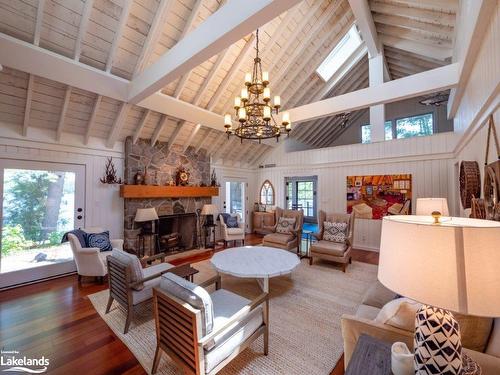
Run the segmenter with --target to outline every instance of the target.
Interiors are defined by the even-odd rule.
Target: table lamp
[[[450,311],[477,316],[492,317],[500,317],[500,222],[465,218],[450,217],[436,223],[432,216],[417,216],[397,215],[383,217],[378,276],[380,282],[388,288],[401,295],[423,303],[416,315],[416,327],[414,341],[415,352],[414,356],[415,374],[460,374],[462,369],[462,353],[459,325]]]
[[[447,198],[418,198],[416,202],[416,215],[432,215],[432,212],[439,212],[443,216],[449,216],[449,211],[447,202]]]
[[[218,214],[219,211],[216,205],[212,204],[205,204],[202,209],[201,214],[206,216],[206,225],[214,225],[213,216],[214,215]]]
[[[139,208],[137,209],[134,221],[137,222],[143,222],[147,224],[143,224],[143,228],[144,233],[155,233],[154,222],[159,219],[159,218],[155,209],[156,208],[150,207],[152,208]]]

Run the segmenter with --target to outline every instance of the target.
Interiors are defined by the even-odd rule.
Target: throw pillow
[[[109,251],[113,250],[109,237],[109,231],[104,231],[106,232],[98,233],[86,233],[85,236],[87,247],[94,247],[99,248],[101,252],[104,251]]]
[[[408,331],[414,332],[415,328],[415,317],[418,310],[421,306],[421,304],[408,298],[399,298],[391,301],[384,305],[375,319],[375,321]]]
[[[126,265],[130,266],[131,274],[131,283],[136,282],[143,279],[142,266],[139,259],[134,255],[126,252],[122,250],[113,249],[111,255],[117,259],[122,263]],[[142,283],[132,288],[139,291],[143,289],[144,285]]]
[[[490,335],[493,336],[492,330],[493,320],[492,318],[480,317],[470,315],[466,315],[457,313],[453,313],[454,317],[459,322],[462,346],[468,349],[480,352],[484,352],[487,346]]]
[[[296,221],[296,219],[294,218],[290,218],[280,217],[277,224],[276,231],[278,233],[287,234],[291,234],[294,229]]]
[[[229,228],[238,228],[238,218],[235,216],[229,216],[226,220],[226,226]]]
[[[323,240],[340,243],[345,243],[347,236],[347,230],[348,224],[340,222],[341,223],[331,222],[324,222],[323,225],[324,229],[323,236]]]
[[[208,292],[203,288],[170,272],[162,275],[160,283],[160,288],[169,294],[174,296],[187,303],[197,310],[201,310],[202,316],[202,334],[204,336],[212,332],[213,326],[214,312],[212,300]]]

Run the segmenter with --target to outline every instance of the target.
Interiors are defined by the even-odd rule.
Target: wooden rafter
[[[195,153],[199,153],[205,143],[209,138],[212,131],[211,129],[207,128],[203,130],[203,134],[200,138],[198,142],[194,147],[195,147]]]
[[[201,86],[197,92],[193,100],[193,104],[198,105],[203,97],[207,88],[208,88],[211,83],[216,75],[216,74],[221,66],[227,55],[228,49],[226,49],[217,56],[217,58],[208,75],[204,80]]]
[[[188,127],[190,125],[185,121],[182,121],[178,122],[173,132],[168,141],[168,144],[167,149],[170,150],[173,145],[176,144],[178,138],[184,129]]]
[[[163,115],[160,120],[155,129],[152,135],[150,142],[151,146],[153,146],[157,143],[162,132],[163,132],[167,125],[169,120],[168,116],[164,115]],[[176,130],[181,128],[180,127],[180,123],[176,125]],[[169,148],[170,146],[170,141],[169,143]],[[175,129],[174,132],[175,134]]]
[[[88,122],[86,131],[85,136],[84,143],[86,146],[89,142],[94,123],[102,101],[102,97],[101,95],[97,95],[96,100],[95,100],[92,112]]]
[[[357,122],[360,117],[364,115],[367,111],[358,111],[358,112],[354,114],[354,115],[344,127],[340,127],[338,123],[336,127],[331,133],[331,134],[318,144],[318,147],[327,147],[331,146],[333,142],[339,138],[349,127],[351,125]]]
[[[38,0],[38,2],[36,20],[34,35],[33,43],[35,46],[39,46],[41,34],[43,19],[45,4],[45,0]]]
[[[348,0],[353,13],[356,19],[358,27],[360,31],[368,50],[370,57],[376,56],[381,52],[380,45],[377,34],[377,30],[373,19],[371,11],[368,4],[368,0]]]
[[[86,0],[81,19],[78,31],[76,42],[75,40],[74,60],[79,61],[81,53],[82,47],[82,42],[86,34],[94,1],[95,0]]]
[[[133,144],[136,144],[138,140],[140,137],[141,133],[145,126],[151,114],[151,111],[149,110],[145,110],[142,118],[141,119],[139,124],[135,130],[134,134],[133,135]]]
[[[23,123],[22,134],[23,136],[27,136],[28,129],[30,120],[31,108],[33,89],[34,83],[34,79],[35,79],[34,75],[30,74],[28,80],[27,95],[25,107],[24,118]]]
[[[193,128],[188,138],[184,144],[183,151],[184,152],[186,151],[191,144],[197,134],[201,128],[201,124],[196,124]]]
[[[424,45],[415,41],[394,36],[384,34],[380,35],[382,44],[392,47],[406,51],[416,54],[430,57],[438,60],[445,61],[451,57],[451,49],[430,45]]]
[[[114,122],[111,130],[108,137],[107,144],[107,148],[113,148],[115,144],[119,137],[125,123],[128,112],[131,106],[128,103],[122,102],[116,118]]]
[[[124,6],[123,6],[118,27],[115,32],[110,50],[108,56],[105,68],[106,72],[110,72],[112,68],[113,64],[123,32],[127,23],[128,17],[130,12],[130,8],[134,0],[124,0]]]
[[[70,101],[71,94],[72,90],[72,86],[67,86],[66,89],[63,103],[61,111],[57,128],[56,133],[56,139],[58,143],[61,139],[64,126],[65,120],[66,115]]]
[[[406,17],[406,18],[419,20],[427,23],[431,23],[439,25],[444,25],[454,27],[455,25],[455,14],[444,13],[431,10],[405,6],[394,4],[383,3],[378,1],[370,1],[370,7],[373,12],[398,16]]]

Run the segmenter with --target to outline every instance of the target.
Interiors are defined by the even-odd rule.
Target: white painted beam
[[[157,142],[158,141],[161,134],[164,130],[167,125],[169,120],[168,116],[164,115],[163,115],[155,129],[152,136],[151,141],[150,139],[151,146],[154,146]],[[180,127],[178,123],[176,129]]]
[[[93,128],[94,123],[102,101],[102,97],[101,95],[97,95],[96,101],[95,101],[91,115],[87,125],[87,128],[84,141],[85,145],[89,143],[91,132]]]
[[[111,130],[108,137],[107,144],[107,148],[113,148],[115,144],[118,139],[127,117],[128,112],[131,106],[123,101],[120,108]]]
[[[211,129],[206,129],[204,132],[202,137],[200,137],[200,139],[198,143],[196,144],[195,149],[195,153],[199,153],[205,143],[209,138],[210,135],[212,131]]]
[[[159,38],[165,25],[165,20],[169,12],[171,7],[175,0],[160,0],[160,3],[156,12],[145,41],[139,57],[134,70],[133,77],[137,76],[144,68],[148,62],[153,52]]]
[[[33,89],[34,83],[34,79],[35,79],[34,75],[30,74],[29,77],[27,91],[27,95],[25,107],[24,118],[23,123],[22,134],[23,136],[27,136],[28,127],[29,127],[31,108]]]
[[[359,90],[298,107],[289,110],[291,118],[293,123],[297,123],[318,118],[329,116],[344,112],[349,112],[374,105],[397,101],[405,99],[451,88],[457,85],[459,77],[459,64],[455,63],[407,77],[391,81],[375,86]]]
[[[372,143],[385,141],[385,104],[379,104],[370,107],[371,139]],[[379,54],[370,58],[369,59],[369,83],[370,87],[376,87],[384,83],[384,58],[383,54]]]
[[[173,145],[176,144],[177,140],[183,129],[185,129],[188,125],[189,124],[184,121],[180,121],[176,126],[176,127],[173,132],[168,141],[167,151],[170,150]]]
[[[74,60],[79,61],[81,53],[82,46],[82,42],[86,34],[94,1],[95,0],[86,0],[81,19],[77,37],[76,42],[75,40]]]
[[[133,0],[124,0],[124,4],[122,10],[119,23],[114,35],[111,47],[108,56],[105,69],[108,73],[111,71],[113,64],[121,38],[127,22],[130,10]]]
[[[376,28],[373,19],[371,11],[367,0],[348,0],[350,6],[352,10],[357,22],[356,22],[365,43],[367,47],[370,57],[373,57],[379,54],[381,51]]]
[[[43,17],[45,5],[45,0],[38,0],[37,13],[36,17],[36,21],[34,33],[34,38],[33,43],[35,46],[39,46],[41,34],[42,25],[43,21]]]
[[[193,103],[198,106],[207,88],[212,82],[212,81],[222,64],[227,55],[228,48],[219,54],[213,66],[208,75],[204,80],[203,83],[197,92],[193,100]]]
[[[0,33],[0,64],[11,67],[38,76],[121,101],[126,101],[127,95],[128,80],[113,75],[36,46],[4,34]],[[163,94],[157,93],[138,105],[139,106],[194,123],[200,123],[218,130],[223,129],[223,116]]]
[[[134,104],[138,103],[205,61],[276,17],[299,2],[301,0],[255,0],[250,2],[230,1],[209,17],[200,25],[153,64],[131,81],[128,100]]]
[[[57,128],[56,133],[56,140],[58,143],[61,139],[62,134],[64,126],[65,118],[70,101],[71,94],[72,90],[72,86],[67,86],[65,93],[63,104],[61,111]]]
[[[381,42],[385,45],[395,48],[410,52],[415,54],[429,57],[438,60],[445,61],[451,57],[451,50],[447,48],[444,48],[436,46],[426,45],[410,40],[382,34],[380,37]]]
[[[149,110],[145,110],[142,118],[141,119],[139,124],[134,133],[133,138],[133,144],[136,144],[138,139],[140,138],[141,133],[145,126],[148,120],[151,113],[151,111]]]
[[[185,152],[192,142],[199,131],[201,127],[201,124],[197,124],[193,129],[190,134],[183,148],[183,152]]]

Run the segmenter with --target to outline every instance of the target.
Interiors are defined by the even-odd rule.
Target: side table
[[[173,268],[172,268],[167,272],[170,272],[191,282],[193,282],[194,275],[200,272],[198,270],[194,268],[189,264],[185,264],[183,265],[177,266]]]
[[[302,232],[305,237],[305,243],[306,243],[305,248],[305,252],[301,249],[300,251],[298,250],[297,254],[301,260],[305,258],[308,259],[310,258],[310,248],[312,240],[311,236],[314,232],[310,230],[303,230]]]
[[[345,375],[391,375],[391,344],[363,334],[359,338],[345,373]]]

